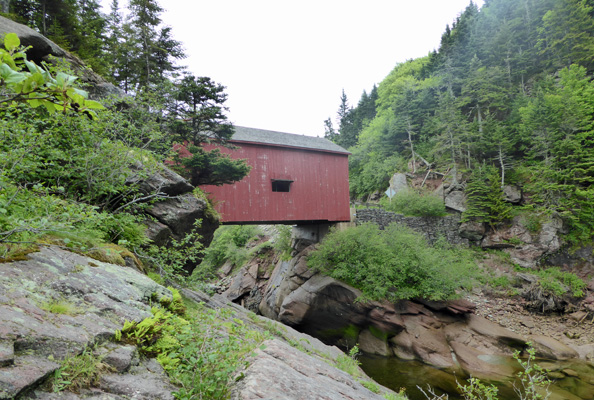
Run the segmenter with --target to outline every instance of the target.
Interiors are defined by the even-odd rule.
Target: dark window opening
[[[275,192],[290,192],[290,188],[293,181],[287,180],[272,180],[272,191]]]

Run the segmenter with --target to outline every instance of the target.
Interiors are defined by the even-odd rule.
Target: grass
[[[55,371],[49,382],[53,392],[70,391],[75,393],[82,389],[98,385],[102,374],[113,371],[111,367],[103,362],[103,357],[95,355],[93,349],[86,347],[81,354],[65,358],[62,363],[59,369]]]
[[[76,306],[71,302],[64,299],[53,299],[48,301],[41,304],[40,308],[44,310],[53,314],[59,314],[73,316],[82,312],[82,310]]]

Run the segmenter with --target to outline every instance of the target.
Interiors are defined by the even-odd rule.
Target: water
[[[406,388],[406,393],[410,400],[426,400],[426,398],[416,386],[420,386],[425,392],[430,385],[436,395],[447,393],[450,400],[461,400],[457,387],[457,382],[466,383],[467,376],[457,376],[446,371],[437,369],[419,362],[401,360],[393,357],[389,358],[369,355],[359,355],[362,369],[372,378],[380,384],[398,392],[402,387]],[[552,393],[548,400],[594,400],[594,367],[588,363],[579,361],[558,362],[544,361],[539,361],[538,364],[552,371],[552,376],[557,378],[549,389]],[[499,399],[511,400],[518,398],[513,389],[514,380],[510,378],[507,382],[488,382],[496,385],[499,390]],[[495,356],[485,356],[484,360],[493,364],[499,364],[518,365],[512,358]]]

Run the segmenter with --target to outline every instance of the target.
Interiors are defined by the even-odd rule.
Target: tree
[[[541,54],[546,56],[555,67],[569,67],[573,62],[589,68],[594,67],[594,21],[590,15],[593,11],[592,7],[584,0],[558,0],[553,9],[548,11],[543,18],[543,25],[539,32],[540,36],[539,44],[541,49]]]
[[[182,171],[189,171],[190,178],[193,185],[204,185],[208,184],[219,185],[231,183],[240,180],[249,172],[250,168],[243,160],[234,160],[225,155],[218,150],[208,151],[201,147],[202,143],[214,141],[224,145],[234,132],[233,125],[229,122],[225,113],[227,109],[224,104],[227,99],[227,95],[224,91],[225,87],[216,83],[207,77],[198,77],[191,75],[186,75],[177,83],[176,87],[174,108],[170,112],[171,123],[170,127],[176,138],[187,144],[186,149],[191,153],[189,157],[183,158],[178,154],[176,161],[183,167]]]
[[[325,130],[324,134],[324,138],[334,142],[336,139],[337,134],[333,126],[331,118],[330,117],[325,120],[324,121],[324,130]]]

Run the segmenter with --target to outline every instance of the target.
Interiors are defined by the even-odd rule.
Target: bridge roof
[[[287,133],[246,127],[235,126],[235,132],[230,141],[235,142],[241,142],[257,144],[264,144],[274,146],[297,148],[315,150],[324,152],[339,153],[347,155],[351,153],[340,146],[324,138]]]

